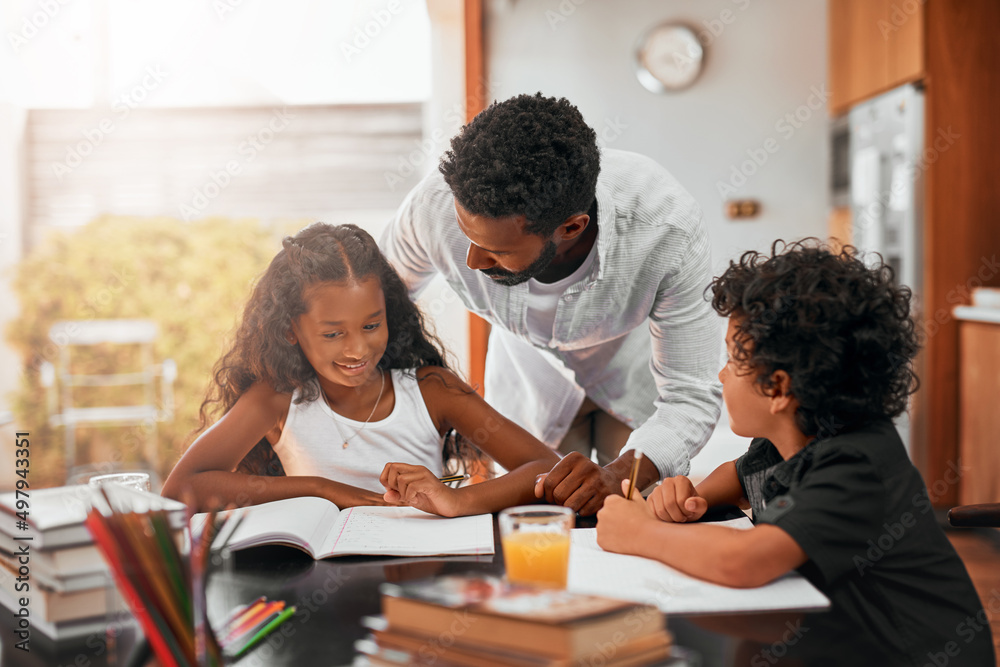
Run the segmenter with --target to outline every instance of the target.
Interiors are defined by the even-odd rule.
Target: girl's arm
[[[600,546],[609,551],[637,555],[657,560],[688,574],[718,584],[740,588],[761,586],[807,562],[807,555],[790,535],[777,526],[766,524],[747,530],[704,524],[685,525],[659,521],[642,497],[635,493],[632,500],[610,495],[598,515],[597,540]]]
[[[424,367],[416,371],[421,393],[433,421],[441,434],[452,428],[472,442],[509,472],[505,475],[480,483],[452,489],[438,482],[426,469],[398,464],[387,464],[381,479],[389,491],[386,497],[448,516],[470,515],[493,512],[513,505],[537,502],[533,490],[536,476],[549,471],[559,460],[558,455],[523,429],[499,414],[465,383],[451,372],[439,367]]]
[[[300,496],[316,496],[326,498],[341,508],[357,505],[387,505],[381,494],[338,483],[322,477],[290,476],[258,476],[235,472],[237,465],[261,438],[269,435],[276,442],[287,414],[291,398],[289,394],[276,392],[264,383],[258,383],[245,392],[221,419],[197,438],[174,467],[163,486],[162,495],[193,505],[198,512],[228,506],[243,506]]]

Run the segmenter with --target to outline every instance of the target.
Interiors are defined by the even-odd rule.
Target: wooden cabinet
[[[829,56],[830,110],[833,115],[840,115],[852,105],[907,82],[918,80],[924,76],[923,41],[924,12],[923,3],[916,0],[829,0],[828,9],[829,33]]]
[[[960,445],[959,456],[961,479],[959,496],[960,504],[991,503],[1000,502],[1000,447],[996,446],[1000,434],[1000,411],[997,406],[1000,395],[1000,323],[964,321],[960,323]]]

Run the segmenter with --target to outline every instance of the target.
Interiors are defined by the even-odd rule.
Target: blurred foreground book
[[[654,607],[596,596],[576,594],[561,590],[508,585],[495,577],[478,576],[446,576],[433,579],[382,585],[382,616],[365,619],[372,635],[357,646],[372,665],[426,664],[489,667],[504,665],[533,665],[551,667],[598,664],[623,667],[656,663],[669,657],[671,640],[662,614]]]

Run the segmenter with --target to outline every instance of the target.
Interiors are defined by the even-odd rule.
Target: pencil
[[[258,603],[266,602],[266,596],[259,596],[258,598],[246,604],[237,605],[219,625],[224,631],[230,624],[234,622],[240,617],[252,606]]]
[[[240,656],[255,645],[269,634],[295,612],[296,608],[294,605],[286,609],[254,635],[239,651],[235,653],[235,656]]]
[[[273,601],[267,603],[257,611],[251,615],[247,616],[232,628],[227,634],[222,643],[228,644],[240,638],[241,635],[247,634],[256,627],[260,625],[273,614],[277,612],[281,612],[285,607],[285,601]]]
[[[629,480],[628,491],[625,497],[630,500],[632,496],[636,483],[641,460],[643,455],[642,450],[637,447],[633,450],[634,458],[631,468]]]
[[[440,477],[438,479],[439,482],[446,483],[468,480],[471,476],[467,474],[457,474],[448,476]]]
[[[255,614],[265,607],[268,603],[265,596],[261,596],[256,600],[246,606],[230,620],[221,626],[219,637],[223,639],[231,633],[248,618]]]

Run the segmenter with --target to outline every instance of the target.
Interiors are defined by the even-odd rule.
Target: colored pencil
[[[291,606],[284,610],[274,619],[267,624],[259,631],[240,649],[233,655],[237,657],[243,654],[253,647],[296,612],[296,606]]]

